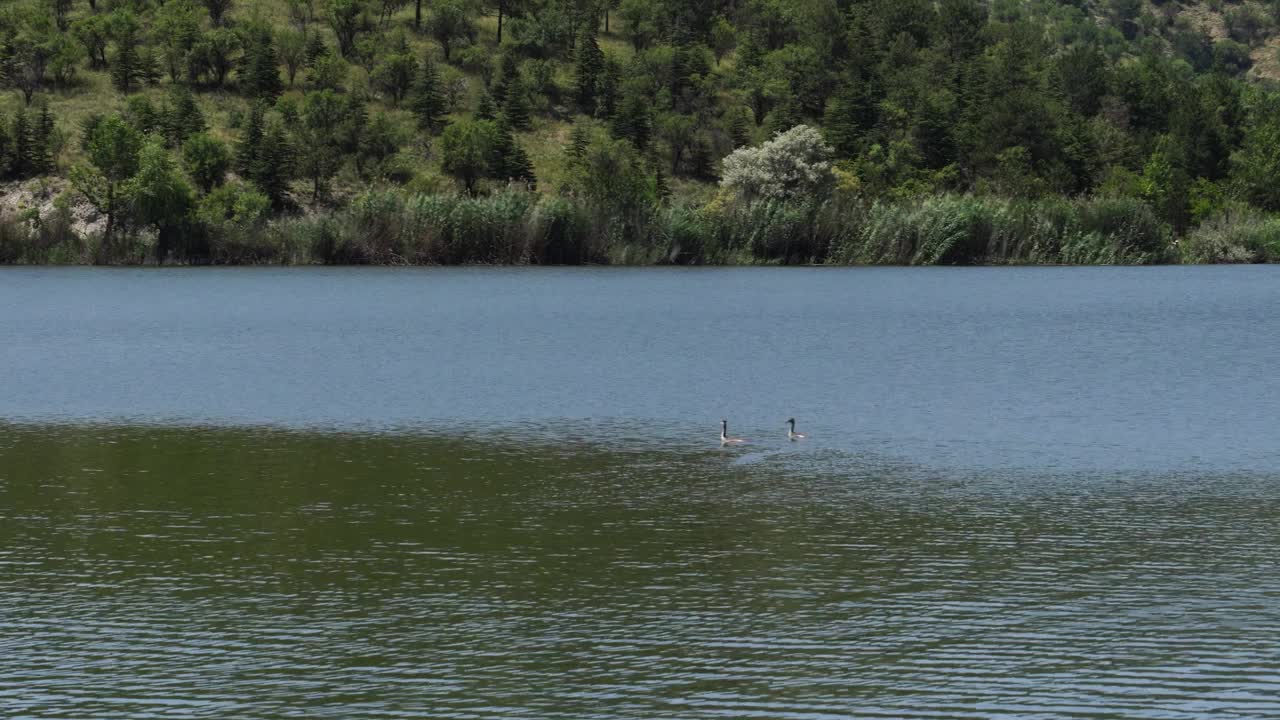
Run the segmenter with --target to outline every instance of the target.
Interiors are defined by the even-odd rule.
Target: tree
[[[289,30],[285,30],[280,33],[278,40],[279,56],[285,68],[289,86],[293,87],[297,73],[307,62],[306,38],[302,32]]]
[[[168,104],[164,113],[163,124],[166,136],[173,145],[180,147],[192,135],[203,132],[206,126],[205,119],[190,89],[185,85],[173,85],[170,90]]]
[[[428,30],[432,37],[441,45],[445,61],[449,62],[452,50],[457,44],[473,40],[476,32],[472,21],[469,3],[464,0],[436,0],[434,9],[428,24]]]
[[[176,232],[185,224],[188,214],[194,206],[194,193],[178,169],[170,154],[158,139],[152,139],[143,146],[138,156],[138,170],[129,180],[126,189],[135,219],[142,224],[154,227],[157,233],[156,259],[162,263],[172,250]]]
[[[66,32],[69,28],[69,21],[68,17],[73,5],[72,0],[49,0],[50,7],[54,14],[56,21],[56,26],[60,32]]]
[[[1240,148],[1231,158],[1231,180],[1241,197],[1253,205],[1272,212],[1280,211],[1280,183],[1275,182],[1280,175],[1280,95],[1264,92],[1254,91],[1249,94],[1249,110],[1245,124],[1243,138]]]
[[[113,86],[123,94],[129,94],[134,88],[135,84],[145,82],[146,78],[145,69],[139,55],[135,28],[122,23],[117,25],[114,39],[115,53],[111,65],[111,78]]]
[[[498,105],[505,103],[507,89],[510,84],[519,79],[519,61],[514,52],[507,52],[502,55],[499,65],[498,78],[492,83],[491,92]]]
[[[248,97],[256,99],[273,99],[284,90],[279,74],[279,66],[273,38],[269,29],[263,28],[251,35],[251,40],[246,48],[241,84],[244,92]]]
[[[623,21],[626,33],[630,38],[635,51],[640,52],[647,48],[651,41],[659,34],[657,25],[658,21],[658,0],[622,0],[619,7],[619,13]]]
[[[445,129],[440,141],[443,170],[463,183],[468,194],[474,194],[478,182],[489,174],[491,160],[498,142],[497,125],[491,120],[463,120],[452,124]]]
[[[190,0],[171,0],[157,9],[151,31],[160,47],[161,58],[172,82],[180,82],[187,72],[190,64],[190,55],[201,35],[200,17],[197,9]]]
[[[678,175],[686,152],[691,148],[695,140],[697,128],[697,123],[695,117],[674,113],[667,113],[659,118],[657,124],[658,134],[668,145],[671,161],[671,175]]]
[[[336,91],[342,88],[349,74],[349,68],[345,61],[335,53],[328,52],[316,60],[312,65],[309,75],[309,79],[313,87],[318,90],[331,90]]]
[[[639,150],[643,150],[648,144],[651,137],[652,129],[650,110],[651,102],[640,91],[632,90],[625,96],[619,109],[613,120],[611,131],[614,137],[630,141]]]
[[[304,100],[300,124],[295,130],[295,155],[298,168],[302,175],[311,181],[313,190],[312,197],[313,202],[318,201],[325,190],[328,181],[340,168],[344,154],[341,145],[341,132],[343,123],[347,120],[348,109],[339,96],[328,89],[308,94]]]
[[[515,139],[512,127],[503,116],[496,124],[494,140],[493,153],[489,163],[488,174],[500,180],[514,181],[518,180],[530,184],[536,182],[531,161],[527,154]]]
[[[108,66],[107,50],[111,37],[109,16],[100,14],[81,17],[72,23],[71,28],[73,36],[82,44],[89,59],[89,68],[97,71]]]
[[[417,78],[411,93],[411,109],[417,117],[419,128],[429,132],[434,132],[440,127],[445,111],[445,100],[440,85],[440,80],[433,61],[429,53],[424,55],[423,61],[419,68]]]
[[[273,206],[280,208],[285,206],[287,186],[294,169],[294,151],[282,126],[277,121],[269,120],[261,137],[258,154],[250,162],[248,176],[251,180],[272,202]]]
[[[208,11],[210,19],[214,26],[220,26],[224,24],[225,17],[233,4],[233,0],[201,0]]]
[[[337,38],[341,54],[345,57],[349,57],[354,53],[356,46],[356,39],[364,24],[363,18],[364,8],[362,0],[329,0],[328,15],[329,23]]]
[[[109,252],[120,213],[124,184],[138,172],[143,136],[118,115],[108,115],[92,122],[84,141],[84,150],[91,165],[79,167],[72,177],[73,184],[106,218],[103,242],[104,250]]]
[[[476,119],[481,120],[495,120],[497,116],[497,109],[491,94],[486,91],[483,91],[478,101],[474,114]]]
[[[732,49],[736,43],[736,31],[732,24],[722,16],[718,16],[712,26],[711,43],[717,66]]]
[[[724,159],[722,186],[747,199],[786,199],[810,197],[819,197],[829,189],[834,179],[830,159],[833,152],[816,129],[801,125],[778,135],[756,148],[743,148],[736,150]]]
[[[314,0],[287,0],[289,19],[296,27],[298,32],[305,35],[308,25],[314,20],[315,12]]]
[[[397,153],[400,143],[396,126],[386,113],[380,112],[367,123],[359,134],[357,150],[355,156],[357,171],[363,176],[370,172],[377,173],[383,168],[386,161]]]
[[[406,51],[388,56],[376,67],[371,79],[376,86],[387,96],[391,99],[392,104],[398,106],[401,100],[406,96],[413,84],[417,68],[417,64],[413,56]]]
[[[591,115],[595,115],[598,91],[605,67],[605,58],[596,41],[594,27],[584,29],[576,51],[575,64],[575,97],[582,112]]]
[[[531,126],[529,100],[523,83],[517,75],[508,85],[502,107],[502,113],[510,127],[516,130],[528,130]]]
[[[183,148],[183,161],[188,173],[201,189],[207,193],[223,183],[225,176],[231,165],[231,156],[225,144],[207,134],[201,133],[189,137]]]
[[[193,48],[189,59],[189,79],[194,81],[200,78],[208,78],[218,87],[222,87],[228,75],[236,63],[235,53],[240,49],[240,40],[237,34],[229,28],[218,28],[204,34]]]
[[[18,107],[6,134],[1,126],[0,132],[9,147],[7,153],[0,150],[0,175],[6,175],[15,179],[25,179],[47,174],[54,170],[53,154],[54,120],[46,102],[42,102],[37,112],[31,113],[24,107]]]

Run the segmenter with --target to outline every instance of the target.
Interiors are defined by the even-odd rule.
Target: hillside
[[[0,262],[1070,262],[1257,261],[1280,257],[1280,183],[1280,97],[1271,86],[1280,76],[1280,3],[1185,3],[940,0],[19,0],[0,7],[0,193]]]

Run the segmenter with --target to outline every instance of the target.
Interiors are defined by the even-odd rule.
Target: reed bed
[[[211,227],[192,224],[181,243],[156,258],[156,246],[141,233],[115,242],[107,253],[96,238],[82,238],[72,232],[69,212],[38,219],[11,217],[0,220],[0,264],[172,262],[198,264],[456,265],[461,264],[713,264],[959,265],[976,264],[1140,264],[1170,262],[1268,261],[1280,258],[1280,220],[1254,215],[1225,216],[1195,229],[1180,245],[1144,202],[1130,199],[1016,199],[945,195],[900,202],[862,202],[852,199],[802,203],[715,201],[704,206],[676,205],[618,212],[577,199],[514,190],[480,197],[381,190],[366,192],[333,212]]]

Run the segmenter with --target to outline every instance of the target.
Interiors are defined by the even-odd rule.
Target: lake
[[[7,718],[580,718],[1280,718],[1280,268],[1176,268],[754,269],[0,269],[0,714]],[[720,448],[719,419],[751,444]],[[809,439],[789,443],[784,422],[792,416]]]

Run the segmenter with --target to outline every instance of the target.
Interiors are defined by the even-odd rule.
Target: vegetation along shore
[[[0,264],[264,263],[403,264],[505,263],[734,264],[757,263],[893,264],[1271,262],[1280,254],[1280,2],[1149,2],[1133,0],[15,0],[0,8]]]

